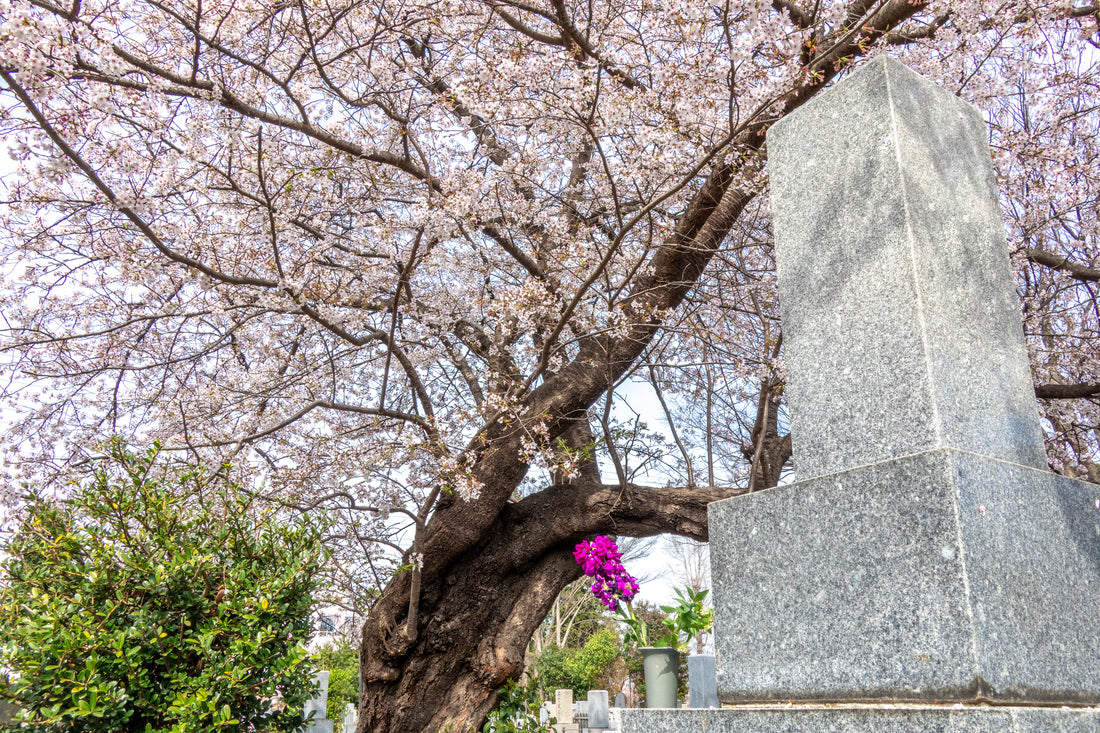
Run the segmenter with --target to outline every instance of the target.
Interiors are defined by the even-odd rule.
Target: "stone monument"
[[[304,715],[307,721],[302,729],[302,733],[333,733],[334,721],[326,718],[328,690],[330,673],[326,671],[319,671],[314,674],[314,682],[318,687],[318,692],[315,697],[307,701],[304,707]]]
[[[579,727],[574,722],[574,713],[573,694],[571,689],[557,689],[555,693],[555,701],[551,711],[551,716],[557,721],[553,727],[554,733],[578,733]]]
[[[342,717],[342,729],[343,733],[354,733],[356,727],[358,722],[358,714],[356,706],[349,702],[345,705],[345,710]]]
[[[875,59],[774,126],[767,134],[796,483],[712,504],[709,511],[719,697],[727,709],[705,711],[623,710],[623,731],[918,733],[1100,733],[1100,677],[1100,486],[1048,473],[984,124],[977,110],[886,56]]]
[[[716,678],[716,661],[714,655],[704,654],[696,654],[687,656],[689,702],[688,707],[695,708],[719,707]]]
[[[586,727],[591,730],[600,730],[610,728],[609,717],[609,693],[605,690],[589,690],[586,699],[587,704],[586,708],[587,718]]]

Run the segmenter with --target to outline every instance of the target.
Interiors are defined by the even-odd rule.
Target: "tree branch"
[[[1100,281],[1100,269],[1086,266],[1078,263],[1070,262],[1068,258],[1048,251],[1035,248],[1024,248],[1024,253],[1028,260],[1034,263],[1041,264],[1067,273],[1077,280],[1086,281]]]
[[[130,207],[119,205],[117,197],[113,190],[83,158],[57,131],[22,87],[9,72],[0,70],[0,76],[54,144],[58,146],[64,154],[107,199],[120,212],[163,254],[172,261],[183,264],[216,280],[230,284],[257,286],[271,288],[278,286],[278,281],[263,278],[234,276],[215,269],[168,246],[153,230],[150,225]]]
[[[566,485],[557,485],[508,505],[501,516],[501,526],[518,536],[528,536],[527,541],[514,543],[529,551],[533,543],[544,549],[603,533],[639,537],[670,533],[705,541],[709,538],[706,508],[711,502],[747,493],[747,489],[724,487],[679,487],[655,488],[628,484],[622,487],[616,484],[592,484],[582,482]]]
[[[1090,384],[1086,383],[1076,384],[1061,384],[1052,383],[1048,384],[1035,385],[1035,393],[1038,399],[1079,399],[1100,396],[1100,384]]]

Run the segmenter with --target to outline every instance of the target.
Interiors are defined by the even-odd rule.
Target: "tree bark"
[[[576,543],[597,533],[619,533],[642,536],[671,531],[701,540],[707,539],[706,504],[741,492],[715,488],[649,489],[642,487],[580,483],[557,486],[506,506],[482,541],[443,568],[432,568],[431,581],[423,583],[417,638],[409,644],[402,636],[409,583],[406,575],[391,583],[366,622],[360,663],[364,684],[357,733],[395,733],[399,731],[469,731],[477,728],[496,703],[496,691],[522,671],[526,645],[563,587],[582,574],[572,555]]]

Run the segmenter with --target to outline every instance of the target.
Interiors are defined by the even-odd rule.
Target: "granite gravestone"
[[[797,483],[709,506],[719,697],[736,709],[705,711],[623,711],[625,731],[920,733],[927,731],[1100,732],[1100,685],[1100,486],[1048,474],[984,125],[978,111],[887,57],[879,57],[774,126],[767,137]]]
[[[316,696],[305,703],[304,710],[304,716],[308,720],[302,729],[303,733],[333,733],[334,721],[326,718],[328,690],[330,673],[326,671],[319,671],[314,674],[314,682],[318,687],[318,692]]]
[[[714,655],[697,654],[688,656],[687,660],[688,670],[688,678],[689,708],[707,708],[719,706],[716,678],[716,661]]]
[[[342,718],[342,727],[343,733],[354,733],[356,727],[358,722],[358,717],[357,708],[351,703],[347,703]]]
[[[609,728],[609,693],[605,690],[589,690],[587,694],[587,720],[586,725],[588,729],[605,729]]]
[[[571,689],[557,689],[555,693],[555,701],[551,711],[551,716],[558,721],[553,727],[554,733],[576,733],[580,729],[574,722],[574,715],[573,694]]]

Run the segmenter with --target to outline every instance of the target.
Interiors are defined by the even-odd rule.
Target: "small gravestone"
[[[318,687],[318,691],[314,698],[307,701],[304,707],[304,716],[307,720],[303,729],[303,733],[333,733],[334,721],[326,718],[329,678],[330,673],[326,671],[320,671],[314,674],[314,682]]]
[[[587,695],[587,728],[592,729],[607,729],[609,726],[608,707],[608,692],[605,690],[590,690]]]
[[[345,709],[342,719],[342,729],[344,733],[354,733],[358,720],[357,708],[351,703],[347,703]]]
[[[626,695],[622,692],[620,692],[615,695],[614,702],[614,708],[626,708]]]
[[[688,655],[688,683],[689,699],[688,708],[715,708],[719,706],[716,677],[716,664],[714,655],[700,655]]]
[[[551,714],[558,722],[553,726],[556,733],[577,733],[579,727],[574,722],[574,715],[573,694],[571,689],[560,689],[555,691],[555,702]]]
[[[768,152],[796,483],[709,505],[719,698],[732,710],[623,710],[623,733],[707,731],[711,733],[1100,733],[1100,486],[1048,473],[985,127],[979,111],[886,56],[879,56],[778,123],[768,133]]]

